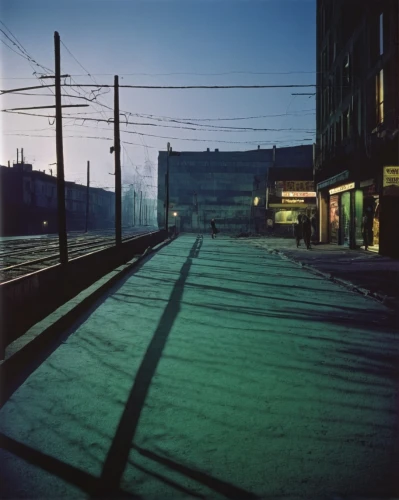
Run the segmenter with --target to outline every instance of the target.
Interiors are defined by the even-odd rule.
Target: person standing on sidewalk
[[[314,242],[318,241],[317,240],[317,218],[316,211],[313,211],[311,219],[312,236],[311,239]]]
[[[302,228],[303,238],[307,249],[311,249],[310,241],[311,243],[311,222],[308,216],[303,214],[302,219]]]
[[[363,243],[366,251],[367,250],[368,250],[369,241],[370,237],[370,226],[369,217],[366,212],[365,212],[362,218],[361,231],[362,229]]]
[[[300,241],[302,237],[302,216],[300,213],[297,218],[297,222],[298,223],[294,224],[294,234],[296,241],[297,249],[300,245]]]
[[[216,235],[218,231],[216,227],[216,224],[214,219],[212,219],[211,222],[211,231],[212,239],[216,238]]]

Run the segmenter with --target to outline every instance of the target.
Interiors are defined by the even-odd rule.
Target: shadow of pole
[[[118,491],[120,482],[126,466],[133,439],[136,432],[139,420],[151,383],[164,349],[168,337],[180,309],[180,304],[183,294],[184,286],[192,264],[192,259],[198,257],[199,252],[202,245],[203,239],[198,236],[191,249],[188,257],[180,270],[180,275],[175,284],[169,300],[137,373],[136,377],[109,451],[105,460],[100,480],[100,485],[96,497],[109,497],[113,492]]]

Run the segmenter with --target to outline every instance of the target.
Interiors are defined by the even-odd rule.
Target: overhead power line
[[[256,89],[279,88],[302,88],[317,87],[317,84],[281,84],[279,85],[216,85],[212,86],[208,85],[200,85],[178,86],[160,86],[138,85],[119,85],[120,88],[145,89],[175,89],[179,90],[190,89]],[[79,84],[78,87],[91,87],[112,88],[114,85],[106,84],[101,84],[97,85],[89,84]],[[67,84],[62,85],[67,86],[73,87],[75,85]]]
[[[246,144],[254,146],[257,145],[265,145],[300,142],[308,142],[313,140],[311,139],[294,139],[266,141],[229,141],[210,139],[196,139],[173,137],[168,137],[129,131],[125,131],[121,130],[121,133],[127,133],[144,136],[151,137],[183,141],[215,143],[234,144]],[[63,138],[70,138],[91,139],[113,141],[113,138],[94,136],[64,135]],[[56,135],[26,134],[5,133],[4,135],[33,137],[50,138],[54,138]],[[133,143],[126,141],[120,141],[124,144],[133,145],[142,147],[142,144]],[[146,146],[146,147],[159,150],[159,148],[152,146]],[[99,130],[108,130],[100,128]]]
[[[314,133],[314,130],[306,129],[284,128],[262,128],[240,127],[225,127],[217,128],[218,126],[207,125],[210,127],[215,127],[218,132],[251,132],[255,131],[270,132],[293,131],[307,133]],[[190,127],[167,125],[165,125],[150,123],[130,122],[126,121],[125,126],[147,126],[169,128],[199,131],[214,131],[213,129]],[[67,115],[69,119],[81,120],[82,122],[89,121],[99,123],[103,122],[108,123],[113,123],[112,119],[89,118],[71,115]],[[26,113],[18,111],[8,110],[1,110],[2,112],[18,114],[24,114],[30,116],[50,118],[54,118],[54,115],[44,115],[32,113]],[[83,105],[74,105],[77,106],[85,106]]]
[[[273,117],[292,116],[303,116],[307,112],[311,112],[307,114],[315,114],[315,111],[311,109],[304,109],[306,110],[301,110],[294,113],[289,113],[261,115],[253,116],[242,117],[220,118],[179,118],[159,115],[145,114],[140,114],[136,113],[135,116],[152,119],[161,118],[172,120],[192,120],[197,122],[202,121],[231,121],[242,120],[257,119]]]

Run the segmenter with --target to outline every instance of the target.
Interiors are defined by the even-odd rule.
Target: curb
[[[311,265],[305,264],[300,261],[288,256],[280,250],[272,249],[265,245],[264,247],[269,253],[277,255],[298,265],[304,269],[347,288],[347,289],[374,300],[386,306],[395,310],[397,309],[398,305],[397,301],[387,296],[361,287],[341,278],[336,277],[332,274],[321,271]]]
[[[60,341],[65,331],[107,291],[132,270],[146,260],[152,254],[171,243],[176,238],[168,238],[152,248],[148,247],[140,256],[136,256],[125,264],[121,265],[101,278],[57,309],[41,321],[34,325],[23,335],[7,346],[4,360],[0,363],[0,378],[2,387],[0,393],[0,409],[12,394],[37,367],[42,361],[37,364],[37,358],[41,358],[53,347],[55,342]],[[22,370],[30,373],[22,374]]]

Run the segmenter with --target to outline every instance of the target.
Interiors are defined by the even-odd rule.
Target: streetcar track
[[[12,240],[0,242],[0,263],[0,283],[8,281],[44,269],[53,265],[59,263],[59,251],[48,254],[58,247],[58,235],[45,238],[38,238],[34,240],[27,238],[16,241]],[[115,238],[113,230],[105,231],[95,234],[85,234],[79,233],[72,235],[68,234],[68,256],[74,259],[92,252],[110,248],[115,245]],[[123,243],[143,235],[158,229],[154,227],[148,227],[148,229],[139,231],[127,231],[123,237]],[[42,257],[33,258],[39,254],[47,254]],[[42,241],[38,244],[38,239]]]

